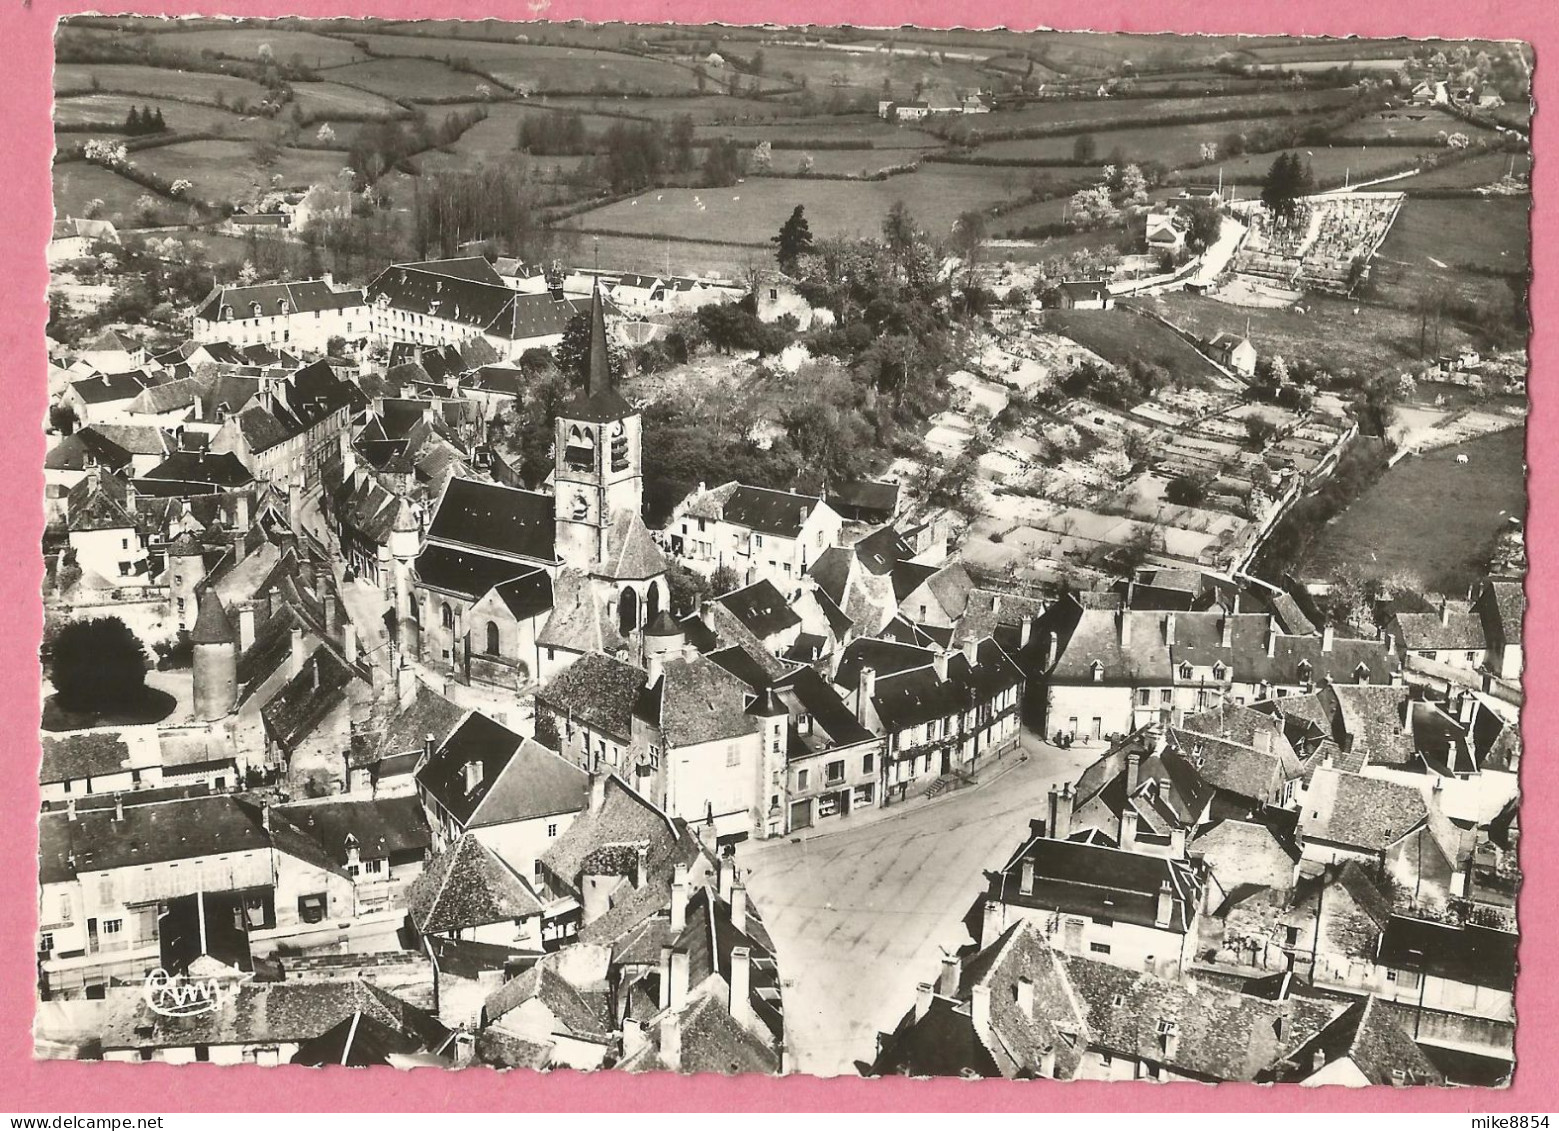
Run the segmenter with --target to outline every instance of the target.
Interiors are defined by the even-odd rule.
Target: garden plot
[[[967,394],[969,409],[982,411],[989,417],[993,418],[1001,413],[1007,406],[1010,396],[1009,391],[991,381],[982,379],[967,371],[961,370],[949,376],[948,383]]]

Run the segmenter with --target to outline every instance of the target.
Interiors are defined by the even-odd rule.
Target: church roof
[[[611,371],[604,317],[604,304],[598,282],[592,291],[590,313],[591,325],[589,367],[586,387],[563,411],[562,415],[569,419],[600,423],[620,419],[633,414],[634,410],[617,389]]]
[[[644,580],[660,575],[668,568],[666,560],[640,516],[628,511],[620,511],[614,517],[615,521],[610,529],[606,557],[596,572],[598,576],[615,580]]]

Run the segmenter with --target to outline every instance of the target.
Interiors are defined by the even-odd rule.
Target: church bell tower
[[[557,557],[566,565],[585,570],[605,559],[612,523],[641,515],[642,503],[641,416],[617,390],[608,355],[603,299],[597,282],[591,297],[589,366],[586,385],[559,414],[555,423],[555,465],[554,486]]]

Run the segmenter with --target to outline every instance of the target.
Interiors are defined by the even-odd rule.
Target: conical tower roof
[[[203,548],[200,542],[191,532],[186,530],[179,535],[169,544],[167,553],[169,557],[200,557],[203,553]]]
[[[194,644],[219,644],[236,642],[237,636],[232,623],[220,599],[213,588],[208,587],[202,592],[199,602],[197,616],[191,639]]]
[[[597,281],[592,292],[590,314],[590,345],[586,386],[562,414],[565,418],[596,422],[604,422],[621,419],[634,414],[635,410],[618,391],[611,370],[605,319],[605,304]]]
[[[683,635],[682,629],[666,609],[661,609],[656,615],[646,626],[644,630],[646,636],[663,637],[673,637]]]
[[[749,714],[761,717],[774,717],[786,715],[788,711],[778,698],[772,687],[767,687],[759,694],[748,709]]]

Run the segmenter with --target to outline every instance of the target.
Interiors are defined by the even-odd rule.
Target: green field
[[[132,108],[160,111],[170,133],[216,132],[240,126],[244,120],[238,115],[215,107],[170,100],[149,99],[133,95],[101,93],[59,98],[55,103],[54,119],[57,124],[67,126],[86,124],[122,126]]]
[[[1047,310],[1039,317],[1038,328],[1069,338],[1113,364],[1121,366],[1137,361],[1162,367],[1178,383],[1194,383],[1219,376],[1218,370],[1182,337],[1159,322],[1128,309],[1104,310]]]
[[[135,40],[148,39],[159,49],[197,53],[210,52],[223,57],[254,61],[262,57],[262,48],[268,47],[275,61],[295,63],[312,68],[327,68],[353,62],[367,57],[349,41],[280,28],[239,27],[207,28],[199,30],[169,30],[135,36]]]
[[[854,150],[773,150],[771,168],[774,173],[786,176],[799,175],[799,167],[804,157],[810,157],[812,162],[810,170],[812,175],[847,176],[870,176],[884,169],[913,162],[923,153],[919,150],[873,148]]]
[[[1278,354],[1289,360],[1307,359],[1332,374],[1350,368],[1357,373],[1394,372],[1419,364],[1419,318],[1410,311],[1360,304],[1318,295],[1307,295],[1299,308],[1254,308],[1229,305],[1214,298],[1180,293],[1171,293],[1130,302],[1151,309],[1179,327],[1203,339],[1249,322],[1250,339],[1264,359]],[[1468,334],[1451,324],[1442,333],[1442,353],[1473,343]]]
[[[295,103],[309,119],[342,117],[349,118],[388,118],[406,115],[406,109],[391,98],[337,82],[326,82],[298,82],[291,84]],[[343,75],[344,71],[334,71],[333,76]]]
[[[1224,140],[1232,133],[1246,133],[1271,124],[1271,118],[1252,118],[1218,122],[1143,126],[1095,133],[1097,161],[1105,161],[1118,151],[1127,162],[1158,161],[1171,168],[1202,163],[1201,145],[1210,143],[1221,148]],[[990,142],[980,145],[977,157],[1052,163],[1072,159],[1077,137],[1069,135]]]
[[[480,75],[457,71],[442,62],[420,58],[382,58],[335,69],[327,73],[333,82],[365,90],[392,100],[432,100],[475,99],[480,96],[479,87],[486,86],[491,90],[493,84]]]
[[[688,94],[644,99],[618,95],[570,95],[536,98],[528,101],[536,105],[569,110],[661,120],[687,115],[696,123],[729,125],[762,123],[794,118],[795,108],[782,102],[752,100],[721,94]]]
[[[764,57],[764,73],[771,77],[782,77],[798,83],[805,79],[810,88],[820,92],[836,89],[880,92],[885,80],[891,84],[891,97],[909,99],[918,83],[931,88],[979,89],[989,78],[977,63],[964,60],[949,60],[939,64],[930,55],[898,51],[891,55],[880,49],[867,51],[768,45],[753,49],[743,45],[734,50],[749,58],[755,49],[762,49]]]
[[[203,140],[148,149],[133,155],[136,164],[171,181],[178,178],[186,178],[193,182],[195,197],[213,204],[238,201],[258,188],[269,188],[279,176],[281,187],[304,188],[318,182],[332,180],[347,163],[346,152],[330,150],[283,149],[275,166],[263,169],[255,166],[250,146],[240,142],[221,140]]]
[[[1057,100],[1029,103],[1026,107],[980,117],[973,128],[978,132],[989,134],[1023,128],[1043,128],[1059,132],[1085,132],[1117,126],[1143,125],[1189,115],[1228,116],[1229,121],[1239,117],[1264,117],[1337,106],[1351,98],[1350,92],[1329,90],[1299,93],[1287,92],[1261,93],[1194,98]]]
[[[249,80],[225,75],[183,71],[132,64],[58,64],[55,71],[55,95],[89,93],[96,89],[107,92],[120,92],[232,107],[243,105],[258,105],[266,96],[266,88]]]
[[[53,169],[54,205],[57,215],[84,216],[90,201],[100,199],[105,203],[100,216],[106,218],[129,217],[134,209],[135,201],[149,191],[138,184],[96,165],[81,161],[57,163]]]
[[[1532,156],[1528,153],[1504,154],[1491,153],[1448,164],[1442,167],[1428,170],[1393,185],[1394,189],[1410,192],[1425,189],[1474,189],[1489,185],[1499,180],[1513,169],[1516,175],[1531,177]]]
[[[1437,286],[1446,286],[1463,298],[1483,303],[1502,311],[1508,309],[1513,295],[1502,274],[1528,271],[1531,263],[1530,200],[1525,197],[1491,197],[1463,199],[1408,198],[1372,265],[1371,296],[1401,306],[1411,306],[1423,292]]]
[[[1436,149],[1419,150],[1408,146],[1346,147],[1310,146],[1292,149],[1308,162],[1318,187],[1342,186],[1346,180],[1349,184],[1409,171]],[[1173,179],[1178,183],[1210,184],[1218,180],[1221,171],[1223,183],[1255,187],[1263,183],[1277,155],[1272,152],[1227,159],[1176,174]],[[1398,190],[1404,184],[1392,182],[1390,191]]]
[[[920,171],[874,182],[755,178],[728,188],[656,190],[576,216],[568,224],[584,230],[599,229],[633,236],[674,237],[689,235],[744,244],[766,244],[797,204],[803,205],[814,237],[876,235],[886,212],[896,200],[903,200],[922,227],[939,237],[949,233],[959,213],[972,208],[986,208],[1008,195],[1002,180],[987,169],[927,164]],[[703,211],[695,207],[695,197],[705,204]]]
[[[1513,429],[1420,456],[1410,456],[1386,472],[1374,486],[1325,527],[1297,571],[1306,575],[1325,574],[1342,565],[1354,565],[1375,576],[1403,572],[1418,578],[1425,592],[1460,594],[1487,569],[1487,555],[1496,534],[1507,527],[1509,517],[1526,517],[1525,427]],[[1459,454],[1468,457],[1465,465],[1455,462]]]
[[[1447,111],[1434,107],[1403,107],[1379,112],[1355,122],[1334,135],[1333,141],[1337,143],[1371,144],[1387,140],[1400,142],[1406,140],[1434,144],[1440,133],[1462,133],[1474,138],[1487,137],[1491,131],[1458,118]]]
[[[891,149],[927,149],[942,148],[946,142],[915,129],[887,122],[874,115],[841,115],[835,116],[784,120],[762,125],[710,125],[699,128],[699,136],[709,138],[729,138],[743,144],[756,144],[762,141],[805,141],[822,138],[836,144],[847,141],[860,143],[864,147]]]
[[[496,78],[506,86],[540,91],[579,92],[623,90],[665,93],[694,90],[696,83],[690,71],[664,61],[589,49],[501,43],[416,36],[375,34],[359,36],[376,55],[462,61]]]

